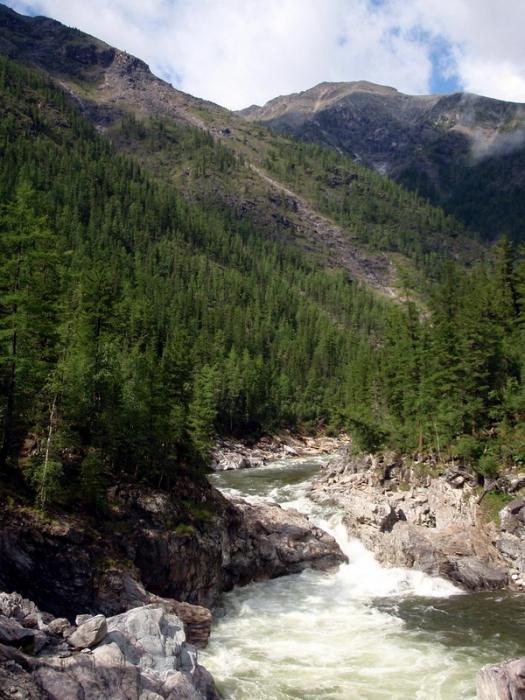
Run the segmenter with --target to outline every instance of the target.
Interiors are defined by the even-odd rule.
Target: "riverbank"
[[[323,462],[321,458],[281,460],[255,469],[216,472],[211,480],[227,494],[246,495],[255,503],[270,500],[308,514],[311,520],[334,535],[350,561],[328,575],[312,571],[238,588],[223,596],[209,644],[202,657],[226,697],[249,700],[302,697],[333,698],[359,697],[365,700],[404,700],[420,697],[429,700],[474,700],[477,674],[482,667],[525,655],[525,597],[510,591],[466,593],[442,577],[427,575],[414,568],[384,567],[346,529],[341,508],[332,504],[319,505],[309,498],[308,487]]]
[[[179,478],[170,491],[121,484],[108,490],[106,508],[96,515],[59,513],[44,516],[26,506],[2,501],[0,513],[0,589],[8,594],[0,614],[0,697],[30,700],[47,697],[64,700],[82,695],[86,700],[105,699],[144,700],[144,692],[157,693],[148,699],[186,697],[190,700],[208,700],[216,697],[210,675],[198,665],[195,648],[207,645],[212,617],[210,610],[223,592],[238,585],[299,572],[306,568],[333,569],[345,559],[334,539],[300,514],[285,511],[275,504],[252,504],[239,499],[232,502],[211,486],[205,478]],[[151,655],[143,637],[157,650],[152,668],[140,660]],[[98,619],[98,634],[88,639],[82,630]],[[26,688],[21,696],[13,696],[10,688],[20,685]],[[173,675],[167,686],[161,682],[165,669]],[[128,624],[126,616],[133,610],[143,611]],[[141,654],[132,651],[137,639],[141,639]],[[117,684],[125,677],[125,689]],[[70,643],[76,637],[84,641]]]
[[[411,567],[432,575],[445,577],[467,590],[493,590],[507,587],[521,590],[525,589],[525,499],[524,480],[520,474],[501,480],[496,486],[503,491],[487,492],[480,487],[475,473],[463,464],[453,460],[443,463],[430,456],[412,458],[391,453],[372,455],[355,455],[350,446],[346,446],[323,466],[319,474],[312,482],[308,495],[318,504],[335,505],[344,511],[344,523],[350,535],[358,537],[383,565]]]
[[[332,454],[349,443],[350,439],[346,434],[335,436],[302,434],[284,430],[276,434],[262,436],[256,439],[236,440],[232,438],[223,438],[218,441],[212,451],[212,459],[211,466],[214,471],[222,471],[258,467],[276,460],[297,457],[306,457]]]

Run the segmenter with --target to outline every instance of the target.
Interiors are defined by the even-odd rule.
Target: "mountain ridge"
[[[320,186],[298,161],[293,167],[304,174],[301,182],[286,181],[286,170],[269,172],[268,167],[289,148],[288,142],[270,131],[249,125],[242,117],[217,105],[181,92],[154,75],[144,62],[75,29],[70,29],[57,22],[24,17],[0,4],[0,52],[46,72],[69,94],[84,116],[113,141],[117,148],[137,158],[155,174],[175,184],[190,198],[233,209],[239,216],[253,218],[265,234],[301,248],[309,254],[323,258],[329,267],[344,267],[355,279],[392,298],[394,286],[399,283],[395,264],[385,258],[386,250],[370,249],[359,232],[349,231],[345,216],[337,218],[328,207],[321,211],[318,203],[313,204],[319,218],[330,219],[322,227],[326,234],[319,236],[310,216],[303,216],[304,208],[298,205],[300,198],[337,199],[342,201],[347,197],[377,201],[377,206],[382,209],[385,196],[383,184],[378,181],[357,187],[359,178],[369,181],[368,173],[358,174],[350,163],[330,164],[334,172],[343,169],[347,173],[330,176],[331,185],[315,195]],[[185,128],[195,128],[209,135],[227,162],[237,164],[216,172],[208,166],[204,177],[198,176],[195,164],[186,161],[182,134],[168,136],[171,120]],[[450,238],[442,225],[442,239],[429,232],[424,246],[434,252],[438,247],[444,255],[462,256],[461,248],[470,249],[474,244],[466,238]],[[291,188],[297,196],[281,200],[279,192]],[[421,236],[419,222],[413,221],[414,236]],[[334,246],[326,230],[332,231],[340,243]],[[131,140],[122,132],[124,122],[129,133],[134,132]],[[413,211],[414,203],[406,201],[403,208]],[[129,118],[142,124],[141,129],[129,124]],[[167,120],[164,128],[157,128],[160,120]],[[156,135],[154,144],[149,141],[152,130]],[[397,218],[392,204],[390,218]],[[449,228],[456,231],[457,225],[451,222]],[[384,224],[379,220],[374,226],[381,228]],[[261,176],[262,170],[273,183]],[[345,267],[344,260],[352,262]]]
[[[522,164],[525,153],[525,104],[508,102],[467,93],[453,93],[446,95],[410,96],[388,87],[359,81],[351,83],[322,83],[309,90],[275,98],[261,107],[253,106],[238,113],[247,120],[264,124],[275,130],[309,142],[325,145],[347,155],[426,197],[490,239],[496,238],[504,231],[520,241],[522,236],[522,222],[525,212],[525,169]]]

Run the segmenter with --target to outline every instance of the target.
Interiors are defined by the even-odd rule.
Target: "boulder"
[[[6,645],[24,649],[29,653],[34,654],[41,650],[43,646],[47,643],[47,637],[42,631],[24,628],[21,624],[13,619],[0,614],[0,643]]]
[[[78,627],[74,632],[67,637],[68,644],[74,648],[81,649],[94,647],[104,639],[108,632],[108,626],[104,615],[99,614],[89,619]]]
[[[476,678],[477,700],[525,700],[525,657],[517,660],[507,661],[498,665],[489,665],[482,668]]]
[[[159,605],[147,605],[104,620],[108,631],[103,641],[93,648],[67,657],[53,656],[31,657],[14,648],[0,644],[0,699],[34,700],[38,698],[100,700],[219,700],[210,674],[198,662],[196,650],[186,642],[182,620]],[[86,626],[99,615],[82,624]]]
[[[74,632],[74,628],[69,622],[66,618],[56,618],[48,623],[43,629],[47,634],[60,636],[67,637]]]
[[[346,560],[334,538],[311,523],[307,516],[292,509],[284,509],[273,503],[250,503],[240,499],[232,501],[242,514],[241,525],[232,541],[230,558],[227,568],[231,578],[231,584],[237,583],[244,584],[250,581],[271,578],[292,573],[297,573],[307,568],[330,570]]]
[[[83,624],[89,620],[94,616],[90,614],[80,614],[75,617],[75,625],[79,626]]]
[[[24,598],[17,593],[12,593],[0,592],[0,614],[16,620],[26,628],[35,628],[42,629],[47,624],[53,620],[53,616],[47,613],[41,612],[33,602]]]

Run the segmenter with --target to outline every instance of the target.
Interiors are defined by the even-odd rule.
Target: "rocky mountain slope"
[[[325,266],[344,268],[352,278],[391,298],[401,295],[395,289],[413,285],[412,267],[420,267],[422,259],[429,256],[452,256],[471,260],[481,255],[481,249],[457,223],[400,190],[389,191],[378,177],[344,157],[325,164],[323,178],[306,163],[289,164],[289,141],[218,106],[179,91],[153,75],[142,61],[79,31],[44,17],[24,17],[0,4],[0,54],[43,70],[68,92],[83,115],[109,136],[120,150],[135,157],[158,177],[173,183],[190,198],[214,207],[227,208],[234,216],[252,221],[264,236],[296,247]],[[194,140],[192,128],[207,134],[210,140],[202,143],[202,162],[187,158],[187,138]],[[219,168],[209,159],[209,149],[219,152],[222,159]],[[391,233],[403,229],[403,238]]]
[[[490,238],[506,232],[517,238],[524,236],[522,223],[525,210],[525,170],[523,166],[525,151],[525,105],[510,103],[466,93],[446,95],[416,96],[405,95],[392,88],[361,81],[348,83],[324,83],[304,92],[275,98],[262,107],[253,106],[239,112],[248,120],[263,123],[279,131],[308,141],[327,145],[390,177],[431,200]]]

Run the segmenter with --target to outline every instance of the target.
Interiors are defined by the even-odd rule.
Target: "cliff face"
[[[250,121],[257,121],[306,141],[328,145],[389,176],[440,205],[473,227],[492,237],[504,230],[519,236],[524,212],[525,170],[523,166],[525,150],[525,105],[506,102],[463,93],[440,96],[408,96],[394,89],[365,82],[349,83],[324,83],[304,92],[276,98],[261,107],[253,106],[239,113]]]
[[[525,570],[523,552],[525,547],[523,485],[523,475],[501,478],[496,485],[512,501],[500,512],[500,523],[488,522],[483,511],[483,499],[474,474],[466,466],[452,460],[446,464],[440,464],[429,456],[414,460],[392,454],[356,456],[348,446],[342,449],[339,455],[326,464],[311,486],[310,497],[319,504],[334,504],[343,508],[345,524],[350,534],[362,540],[366,547],[372,550],[380,562],[387,565],[415,568],[431,575],[443,576],[467,590],[490,590],[512,585],[522,590],[525,586]]]
[[[96,519],[78,516],[63,517],[57,520],[43,519],[31,511],[4,505],[0,517],[0,590],[17,592],[29,598],[51,613],[71,618],[80,611],[115,615],[138,602],[142,604],[151,600],[139,589],[144,587],[153,594],[207,606],[213,605],[220,593],[234,585],[296,572],[310,566],[323,569],[338,565],[344,558],[335,541],[325,533],[311,525],[305,516],[270,505],[252,505],[242,502],[231,503],[207,484],[180,480],[173,492],[169,493],[141,487],[114,488],[110,494],[108,512]]]

